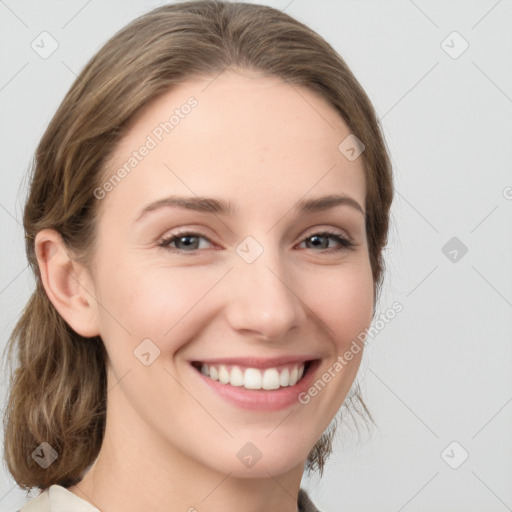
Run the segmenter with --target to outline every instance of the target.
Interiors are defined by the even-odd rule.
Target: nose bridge
[[[290,274],[287,270],[286,262],[279,252],[279,247],[270,246],[270,242],[262,244],[252,237],[247,237],[236,249],[236,257],[235,267],[232,276],[232,293],[229,297],[228,318],[233,328],[244,330],[252,330],[270,339],[278,339],[300,322],[302,309],[301,302],[294,292]],[[270,240],[272,236],[267,236],[265,240]]]

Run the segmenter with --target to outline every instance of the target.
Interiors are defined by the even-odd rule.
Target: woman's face
[[[361,158],[349,159],[337,148],[351,132],[333,108],[307,89],[249,72],[226,71],[216,78],[191,80],[159,98],[142,113],[115,151],[102,188],[96,191],[100,210],[92,279],[97,305],[97,328],[109,354],[109,420],[112,426],[125,426],[124,435],[195,464],[242,477],[275,475],[299,467],[341,406],[355,378],[363,351],[353,343],[371,323],[374,296],[364,219],[365,183]],[[328,208],[299,209],[307,201],[333,195],[352,198]],[[191,202],[188,208],[171,203],[177,196]],[[351,239],[353,247],[346,247],[342,239]],[[230,203],[230,211],[218,207]],[[213,198],[208,204],[199,198]]]

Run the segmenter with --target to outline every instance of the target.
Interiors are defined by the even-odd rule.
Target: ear
[[[91,337],[99,335],[98,308],[92,279],[88,270],[70,257],[68,249],[61,236],[56,230],[44,229],[37,233],[35,240],[35,251],[41,275],[42,282],[49,299],[62,317],[71,328],[79,334],[85,337]]]

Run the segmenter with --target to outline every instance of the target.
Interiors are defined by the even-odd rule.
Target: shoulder
[[[18,512],[99,512],[99,510],[86,501],[76,495],[64,487],[57,485],[52,485],[38,496],[25,504]]]
[[[18,512],[51,512],[48,491],[46,490],[39,495],[28,502],[24,504],[24,505]]]
[[[321,512],[313,503],[309,497],[306,491],[302,488],[299,489],[298,502],[299,512]]]
[[[76,496],[66,489],[55,485],[44,491],[38,496],[25,504],[18,512],[52,512],[53,507],[50,498],[50,490],[54,498],[58,498],[59,504],[64,504],[63,500],[70,505],[74,504],[79,505],[75,510],[94,511],[98,510]],[[320,512],[313,503],[305,490],[301,488],[299,491],[298,504],[300,512]]]

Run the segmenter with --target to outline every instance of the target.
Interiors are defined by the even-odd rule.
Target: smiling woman
[[[162,6],[136,19],[107,42],[75,80],[38,146],[24,217],[27,256],[36,277],[36,288],[11,336],[9,349],[15,365],[5,421],[5,457],[10,471],[21,488],[37,487],[43,492],[21,510],[158,511],[228,511],[232,510],[296,512],[317,510],[299,484],[304,471],[322,470],[329,455],[336,417],[343,405],[369,415],[356,383],[366,332],[374,315],[383,275],[382,250],[386,243],[393,190],[390,160],[371,102],[340,56],[315,32],[278,10],[261,5],[203,0]],[[194,108],[182,109],[194,97]]]

